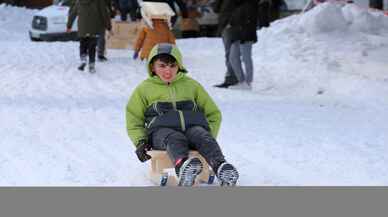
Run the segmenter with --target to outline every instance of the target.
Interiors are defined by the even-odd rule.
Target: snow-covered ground
[[[273,23],[271,27],[258,32],[259,42],[254,45],[253,54],[255,71],[253,91],[244,91],[213,88],[214,84],[222,82],[225,70],[223,46],[220,38],[181,39],[176,42],[184,54],[184,62],[192,77],[201,82],[218,104],[223,114],[223,121],[218,140],[228,160],[237,166],[241,174],[240,185],[247,186],[273,185],[277,186],[344,185],[388,185],[388,18],[378,13],[371,13],[350,4],[342,8],[329,4],[322,4],[305,14],[292,16]],[[108,50],[109,62],[98,63],[96,75],[78,71],[78,42],[37,43],[29,41],[27,31],[34,11],[0,5],[0,186],[147,186],[152,185],[148,177],[148,163],[143,164],[138,161],[134,153],[134,148],[126,134],[124,110],[129,96],[136,85],[146,78],[145,64],[131,59],[132,50]]]

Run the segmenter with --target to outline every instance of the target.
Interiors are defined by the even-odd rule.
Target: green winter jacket
[[[107,5],[108,2],[105,0],[76,0],[69,10],[69,15],[67,24],[67,28],[71,28],[74,22],[76,17],[78,16],[78,33],[79,37],[95,36],[95,35],[103,33],[105,30],[111,30],[110,12],[109,11],[110,5]]]
[[[179,51],[173,50],[171,53],[177,61],[179,66],[179,71],[174,81],[168,84],[163,81],[157,76],[152,74],[150,67],[150,63],[152,59],[157,53],[156,45],[152,50],[148,59],[148,70],[149,78],[140,83],[136,88],[132,94],[126,107],[126,115],[127,133],[136,147],[140,140],[147,140],[151,132],[159,127],[170,127],[181,131],[185,131],[189,127],[196,125],[202,126],[210,131],[213,137],[217,137],[221,121],[221,113],[212,99],[201,85],[196,81],[186,75],[186,71],[183,66],[181,57]]]

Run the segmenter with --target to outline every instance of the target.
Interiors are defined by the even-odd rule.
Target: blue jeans
[[[233,70],[239,82],[244,82],[244,81],[250,84],[253,80],[253,69],[252,52],[252,48],[253,42],[249,41],[249,42],[240,43],[240,41],[236,41],[234,42],[233,42],[230,49],[229,60],[231,64]],[[243,70],[242,61],[244,64],[244,68]],[[245,73],[244,71],[245,68]]]

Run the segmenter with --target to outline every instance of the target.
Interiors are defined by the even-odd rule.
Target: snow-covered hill
[[[369,12],[354,5],[348,5],[342,8],[331,4],[322,4],[305,14],[292,16],[275,22],[271,26],[258,32],[259,42],[253,48],[255,73],[252,91],[220,89],[211,86],[223,80],[225,68],[222,41],[218,38],[181,39],[176,42],[184,54],[184,62],[193,77],[202,83],[223,111],[223,122],[218,140],[227,158],[239,168],[241,174],[240,185],[388,185],[388,134],[388,18],[376,12]],[[149,165],[138,162],[132,145],[126,134],[124,109],[133,88],[147,76],[144,63],[130,59],[132,50],[108,50],[109,62],[97,64],[97,73],[93,75],[78,71],[78,42],[33,43],[29,41],[27,31],[34,11],[0,5],[0,149],[0,186],[145,186],[152,185],[147,176]]]

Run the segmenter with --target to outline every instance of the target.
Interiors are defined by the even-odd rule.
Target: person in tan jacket
[[[166,43],[175,44],[176,38],[170,30],[167,20],[163,19],[151,19],[152,23],[152,27],[146,24],[139,32],[136,40],[134,44],[134,51],[133,59],[137,59],[140,51],[140,59],[143,60],[147,58],[152,48],[157,44],[162,43]]]

